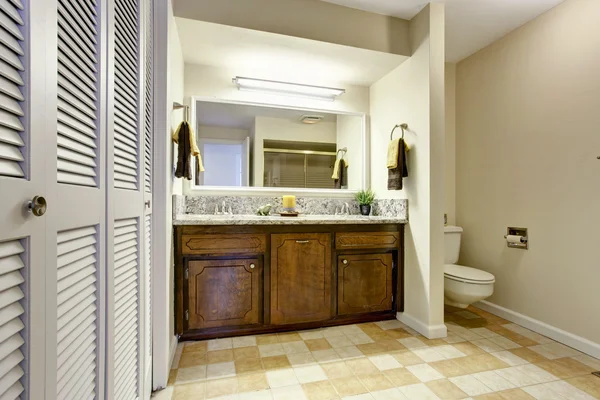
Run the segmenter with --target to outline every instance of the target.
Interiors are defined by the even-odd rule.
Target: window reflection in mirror
[[[322,112],[239,104],[198,101],[196,105],[195,123],[197,140],[205,170],[195,177],[195,185],[200,188],[207,187],[250,187],[358,190],[362,188],[364,171],[363,162],[363,115],[339,115]]]

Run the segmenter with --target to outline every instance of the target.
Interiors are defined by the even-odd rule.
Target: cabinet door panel
[[[276,324],[287,324],[328,319],[331,315],[331,234],[273,234],[272,239],[271,262],[271,323]]]
[[[392,266],[393,258],[391,254],[368,254],[366,255],[339,255],[338,260],[338,314],[348,314],[392,310],[392,297],[393,293],[392,276]]]
[[[225,326],[255,324],[260,322],[262,314],[262,266],[257,259],[246,259],[242,260],[189,261],[188,295],[189,301],[189,316],[188,329],[198,329]]]

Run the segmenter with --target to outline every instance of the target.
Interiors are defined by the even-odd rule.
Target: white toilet
[[[492,295],[494,287],[495,277],[489,273],[475,268],[457,265],[460,249],[461,237],[463,230],[461,227],[453,226],[445,226],[445,247],[444,284],[445,304],[460,308],[466,308],[471,304],[484,299]]]

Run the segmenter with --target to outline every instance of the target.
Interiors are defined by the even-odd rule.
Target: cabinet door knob
[[[47,209],[47,203],[45,198],[41,196],[35,196],[28,204],[28,208],[34,215],[39,217],[44,215]]]
[[[255,264],[253,262],[251,265],[250,263],[250,268],[253,269],[255,268]]]
[[[347,265],[348,264],[348,260],[346,259],[345,259],[342,261],[344,265]]]

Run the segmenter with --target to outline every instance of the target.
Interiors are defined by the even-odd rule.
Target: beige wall
[[[370,91],[371,113],[371,167],[372,187],[380,198],[408,198],[410,211],[410,222],[406,229],[405,280],[405,312],[398,317],[428,337],[442,337],[447,332],[443,323],[443,272],[444,140],[444,5],[431,3],[410,22],[413,54],[411,58],[372,86]],[[387,191],[386,153],[392,126],[405,122],[409,124],[409,130],[404,137],[412,148],[409,154],[409,176],[404,182],[404,191]]]
[[[456,144],[457,190],[457,221],[465,230],[460,263],[492,272],[496,277],[495,294],[488,301],[596,343],[596,356],[600,356],[600,320],[598,311],[600,274],[600,160],[600,109],[600,0],[569,0],[457,65],[457,140]],[[528,227],[530,236],[529,251],[508,249],[503,239],[507,226]]]
[[[175,5],[175,16],[180,17],[286,35],[378,51],[410,56],[408,21],[401,19],[362,11],[316,0],[178,0]]]
[[[445,125],[445,161],[444,165],[445,173],[445,212],[448,218],[448,224],[453,225],[456,223],[456,165],[456,64],[452,63],[446,63],[445,68],[445,102],[446,106]]]

